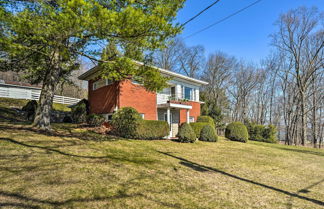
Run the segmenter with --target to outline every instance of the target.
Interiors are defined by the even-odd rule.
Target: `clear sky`
[[[258,62],[269,54],[271,38],[268,36],[276,30],[274,23],[278,18],[281,13],[285,13],[289,10],[303,6],[309,7],[316,6],[320,11],[324,11],[324,0],[262,0],[261,2],[229,19],[205,31],[185,40],[189,46],[196,45],[201,45],[205,47],[207,55],[208,54],[218,50],[245,60],[249,62]],[[200,16],[186,25],[185,29],[180,37],[185,37],[215,22],[240,9],[252,3],[257,0],[222,0]],[[183,23],[213,2],[215,0],[187,0],[183,9],[178,12],[178,22]]]

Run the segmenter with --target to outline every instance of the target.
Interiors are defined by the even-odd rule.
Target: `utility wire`
[[[182,26],[184,26],[195,19],[196,18],[209,9],[221,0],[217,0],[210,5],[204,9],[194,16],[181,25]]]
[[[184,38],[185,39],[189,38],[198,34],[206,30],[207,30],[212,27],[227,20],[228,19],[236,15],[253,6],[262,1],[263,0],[258,0],[249,5],[229,15],[208,26],[189,35]]]

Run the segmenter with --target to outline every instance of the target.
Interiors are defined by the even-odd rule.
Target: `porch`
[[[168,138],[172,138],[177,136],[179,125],[184,122],[190,123],[190,111],[192,108],[192,106],[188,104],[183,104],[179,103],[167,102],[169,103],[159,104],[158,107],[158,120],[160,120],[167,121],[170,127],[170,132]]]

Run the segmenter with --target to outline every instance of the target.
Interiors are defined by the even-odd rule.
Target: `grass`
[[[152,141],[130,140],[122,140],[107,136],[103,136],[81,129],[74,125],[60,124],[54,124],[55,133],[49,136],[32,129],[29,125],[1,122],[0,127],[0,207],[15,208],[324,208],[324,151],[310,148],[292,147],[276,144],[268,144],[260,142],[239,143],[221,139],[218,143],[199,142],[192,144],[182,144],[166,140]]]
[[[20,109],[27,104],[30,100],[20,99],[4,98],[0,98],[0,108],[7,108],[9,107],[14,108],[18,108]],[[57,111],[63,111],[68,112],[72,110],[67,105],[56,103],[53,104],[53,109]]]

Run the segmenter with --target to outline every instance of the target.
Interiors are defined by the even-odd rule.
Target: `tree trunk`
[[[58,83],[60,73],[60,69],[57,64],[55,67],[48,70],[47,76],[44,78],[43,85],[39,101],[39,104],[37,108],[35,118],[33,123],[33,127],[34,126],[42,130],[49,131],[51,130],[50,121],[53,102],[54,95],[56,87]]]
[[[305,106],[305,96],[304,92],[301,92],[301,117],[302,115],[301,122],[301,143],[304,147],[305,145],[305,144],[307,136],[307,118]]]
[[[316,115],[317,109],[316,93],[315,82],[315,78],[316,77],[312,76],[312,88],[313,92],[312,99],[312,119],[311,123],[312,127],[312,132],[313,140],[312,138],[314,148],[318,147],[317,146],[317,129],[316,131],[317,119]]]

